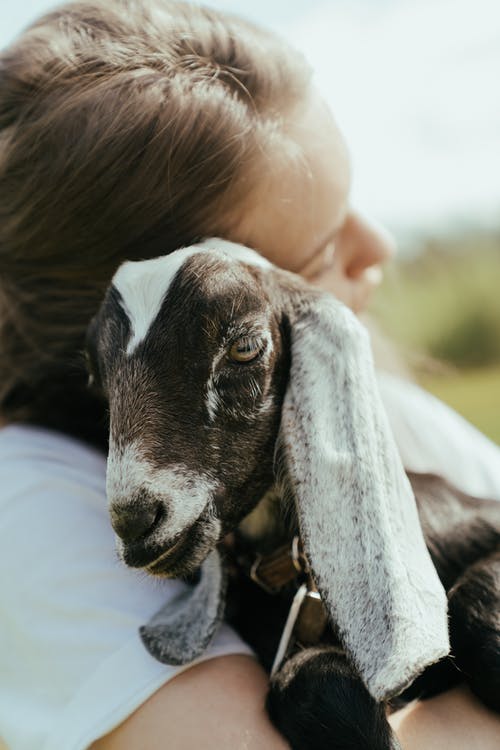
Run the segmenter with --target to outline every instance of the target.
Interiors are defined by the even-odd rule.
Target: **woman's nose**
[[[351,278],[355,278],[369,268],[373,266],[380,266],[392,257],[396,251],[396,244],[389,232],[383,227],[372,221],[356,211],[351,211],[347,217],[336,244],[337,249],[341,255],[345,274]]]

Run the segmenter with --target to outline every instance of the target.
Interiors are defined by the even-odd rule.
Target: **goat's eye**
[[[229,351],[229,356],[232,360],[243,363],[250,362],[257,358],[262,351],[262,343],[253,338],[247,337],[242,337],[235,341],[232,345]]]

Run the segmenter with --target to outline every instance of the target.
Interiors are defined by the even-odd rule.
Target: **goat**
[[[296,586],[288,585],[275,597],[234,574],[228,585],[224,540],[231,533],[264,554],[300,533],[311,585],[319,589],[330,623],[315,646],[285,648],[272,676],[267,704],[271,718],[295,750],[355,748],[394,750],[399,747],[385,716],[389,705],[400,695],[422,694],[463,676],[488,706],[500,711],[500,503],[471,499],[436,477],[410,476],[412,487],[402,465],[378,394],[367,332],[351,312],[331,296],[313,288],[293,274],[277,269],[250,249],[214,238],[156,259],[126,263],[119,268],[88,331],[87,344],[91,373],[109,401],[110,429],[107,483],[110,516],[123,562],[157,576],[185,577],[192,582],[191,595],[161,610],[140,632],[147,649],[159,660],[172,664],[186,663],[200,654],[210,641],[225,611],[270,668],[270,644],[276,648]],[[453,662],[448,655],[447,597],[451,618],[450,631]]]

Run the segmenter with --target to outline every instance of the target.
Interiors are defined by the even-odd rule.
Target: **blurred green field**
[[[403,360],[413,372],[421,384],[458,411],[495,441],[500,443],[500,233],[475,234],[422,241],[419,253],[412,258],[399,260],[388,272],[374,305],[374,316],[381,328],[397,346]]]
[[[443,375],[424,375],[419,378],[421,385],[454,408],[493,440],[500,445],[500,366]]]

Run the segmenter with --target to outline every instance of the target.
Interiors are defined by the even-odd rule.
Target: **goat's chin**
[[[140,567],[151,575],[164,578],[183,578],[192,576],[199,568],[208,555],[216,546],[219,540],[221,531],[220,523],[216,518],[200,519],[183,532],[174,540],[162,549],[160,545],[154,558],[146,563],[139,566],[127,560],[125,555],[125,562],[134,567]]]
[[[208,555],[216,545],[207,542],[193,549],[189,545],[186,550],[182,550],[181,556],[177,559],[162,560],[161,557],[150,565],[145,568],[146,572],[154,576],[164,578],[186,578],[192,576],[199,568]]]

